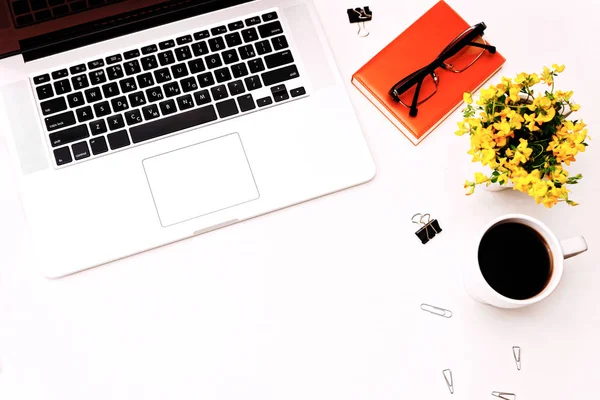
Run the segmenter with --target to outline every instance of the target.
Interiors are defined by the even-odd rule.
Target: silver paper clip
[[[492,391],[492,396],[494,396],[504,400],[516,400],[516,395],[513,393],[500,392],[494,391],[493,393]]]
[[[452,311],[438,307],[423,303],[422,305],[421,303],[421,309],[427,312],[446,318],[451,318],[453,314]]]
[[[452,373],[450,369],[447,369],[443,370],[443,375],[445,379],[446,383],[451,394],[454,394],[454,390]]]
[[[512,346],[513,354],[516,364],[518,370],[520,371],[521,369],[521,348],[518,346]]]
[[[357,10],[358,9],[353,9],[353,10],[357,15],[358,13],[358,19],[360,20],[358,24],[358,30],[357,35],[360,37],[366,37],[370,35],[370,33],[366,28],[366,21],[372,19],[372,14],[367,13],[367,12],[364,8],[360,8]],[[363,32],[364,30],[364,33],[360,33]]]

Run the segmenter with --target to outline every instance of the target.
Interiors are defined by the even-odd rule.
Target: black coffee
[[[494,226],[485,233],[479,245],[478,256],[480,269],[487,283],[496,291],[506,297],[518,300],[528,299],[542,292],[549,282],[553,268],[551,253],[547,244],[543,237],[531,227],[518,223],[509,222]]]

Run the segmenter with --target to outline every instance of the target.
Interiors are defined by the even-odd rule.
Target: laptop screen
[[[0,58],[21,54],[28,61],[133,32],[246,2],[251,0],[0,0]]]

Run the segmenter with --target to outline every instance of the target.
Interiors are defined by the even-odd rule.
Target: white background
[[[371,400],[398,399],[489,399],[493,390],[515,392],[519,399],[597,398],[600,373],[600,278],[599,261],[600,144],[590,140],[590,147],[569,170],[585,176],[571,196],[582,204],[575,208],[560,205],[548,211],[526,196],[515,192],[489,193],[481,190],[466,198],[461,185],[477,168],[466,154],[469,139],[453,135],[460,113],[456,112],[416,148],[349,84],[351,74],[435,2],[369,0],[375,20],[367,26],[372,34],[363,40],[355,35],[357,28],[347,23],[346,8],[364,5],[345,0],[325,1],[316,4],[379,170],[371,183],[63,279],[47,280],[32,266],[24,216],[13,177],[7,169],[6,143],[0,140],[0,400],[201,399]],[[558,81],[559,89],[573,90],[593,139],[598,137],[599,40],[596,24],[600,9],[591,1],[520,1],[484,2],[453,0],[448,2],[472,25],[483,20],[488,26],[486,37],[508,60],[500,74],[512,76],[521,71],[534,72],[555,62],[568,65]],[[472,301],[462,288],[461,267],[474,261],[477,233],[490,219],[509,212],[525,213],[542,220],[562,238],[583,234],[591,247],[585,254],[567,262],[564,278],[556,293],[542,303],[522,310],[498,310]],[[415,236],[411,215],[428,211],[441,222],[443,233],[424,247]],[[424,302],[452,309],[455,317],[446,320],[426,313],[418,308]],[[441,372],[448,367],[453,371],[456,391],[451,398]],[[521,345],[523,369],[517,372],[510,347]],[[497,245],[510,261],[510,249]]]

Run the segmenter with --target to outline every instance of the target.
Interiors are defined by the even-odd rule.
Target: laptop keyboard
[[[94,8],[123,1],[124,0],[8,0],[14,18],[15,26],[18,28],[39,23]]]
[[[300,74],[277,13],[270,12],[260,16],[250,16],[241,20],[179,36],[156,43],[80,63],[33,77],[32,81],[45,128],[57,167],[74,164],[172,134],[182,130],[220,121],[280,104],[308,95],[299,78]]]

